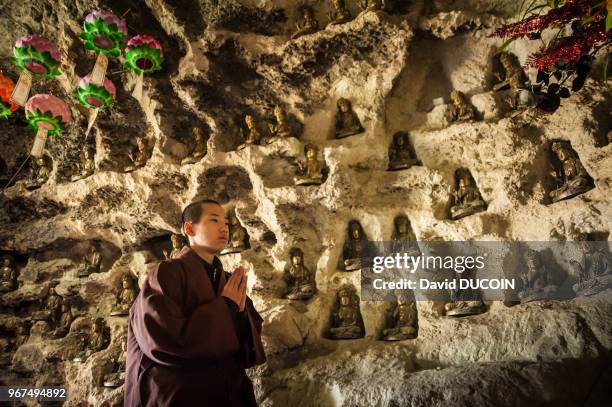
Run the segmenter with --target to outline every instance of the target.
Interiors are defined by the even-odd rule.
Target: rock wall
[[[611,392],[598,384],[611,379],[612,311],[609,292],[592,301],[539,302],[509,307],[500,302],[487,303],[487,313],[457,320],[443,316],[443,303],[418,302],[418,338],[395,343],[380,341],[386,303],[361,302],[365,338],[346,341],[329,340],[326,335],[338,288],[347,282],[359,288],[360,273],[339,271],[348,221],[358,219],[371,240],[390,240],[395,215],[407,215],[418,240],[573,240],[585,232],[608,237],[611,224],[611,95],[600,60],[584,89],[565,100],[554,114],[512,113],[492,89],[494,55],[501,41],[488,37],[495,27],[514,18],[518,1],[398,1],[386,12],[364,14],[345,24],[327,27],[328,2],[274,0],[180,1],[33,1],[7,3],[0,15],[0,64],[5,74],[16,80],[18,73],[10,58],[14,38],[36,32],[58,43],[63,54],[60,79],[34,82],[34,93],[51,93],[69,100],[74,119],[62,136],[47,143],[52,169],[49,180],[35,191],[26,189],[27,170],[0,197],[0,250],[15,257],[19,288],[0,297],[0,347],[12,364],[0,367],[0,384],[66,385],[71,396],[66,405],[122,405],[123,389],[102,387],[105,375],[112,371],[126,328],[126,317],[110,316],[124,273],[132,273],[142,284],[148,269],[170,250],[169,234],[179,232],[181,208],[204,195],[234,209],[249,238],[249,250],[222,257],[226,270],[243,264],[250,272],[249,294],[265,321],[263,334],[269,362],[250,371],[261,406],[404,405],[602,405]],[[111,59],[108,76],[118,87],[117,103],[100,114],[89,138],[84,137],[88,113],[71,98],[79,78],[90,72],[96,56],[84,50],[78,35],[86,13],[102,6],[127,17],[130,34],[147,33],[161,40],[166,54],[164,70],[145,79],[146,104],[130,96],[136,78]],[[572,199],[550,204],[548,143],[555,138],[569,141],[595,183],[595,189]],[[71,302],[74,318],[65,337],[53,338],[47,321],[34,322],[25,342],[16,347],[12,340],[21,321],[44,309],[51,289]],[[242,149],[245,114],[251,114],[264,132],[276,104],[284,106],[301,137]],[[485,211],[454,222],[448,218],[456,168],[468,167],[488,207]],[[1,157],[11,174],[27,156],[33,135],[20,113],[0,124]],[[316,271],[317,294],[305,302],[283,299],[290,248],[302,247],[306,267]],[[292,182],[306,142],[316,145],[328,171],[321,186],[296,186]],[[407,132],[420,164],[399,172],[387,172],[389,144],[397,131]],[[348,98],[365,129],[365,133],[337,140],[333,136],[337,99]],[[83,362],[74,362],[80,339],[96,318],[104,318],[110,343]],[[452,89],[463,91],[479,113],[476,122],[450,123],[444,116]],[[322,31],[292,40],[301,4],[313,5]],[[137,138],[146,138],[149,159],[144,167],[124,174]],[[205,133],[208,154],[195,164],[180,164],[193,148],[193,128]],[[84,147],[95,150],[95,174],[73,182]],[[99,272],[77,277],[92,245],[102,253]],[[508,49],[523,61],[539,44],[517,40]],[[359,13],[357,2],[347,1],[353,17]]]

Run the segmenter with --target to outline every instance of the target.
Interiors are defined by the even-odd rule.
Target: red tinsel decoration
[[[528,58],[527,67],[534,67],[542,71],[546,70],[559,62],[572,63],[582,55],[588,54],[592,50],[594,46],[605,41],[612,40],[612,31],[606,33],[603,24],[593,24],[578,35],[569,36],[560,40],[555,44],[547,48],[543,49]]]
[[[553,9],[546,14],[541,16],[535,15],[528,17],[523,20],[516,23],[504,25],[495,31],[491,36],[497,36],[503,38],[510,37],[515,39],[523,37],[535,31],[539,32],[548,27],[557,25],[568,22],[576,18],[580,18],[589,12],[591,8],[591,4],[590,0],[568,0],[565,5],[559,8]]]

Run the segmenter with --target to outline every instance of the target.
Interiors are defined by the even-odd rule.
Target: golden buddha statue
[[[170,253],[166,252],[164,252],[166,259],[172,259],[177,258],[180,253],[185,245],[185,243],[182,236],[178,234],[172,234],[171,239],[172,246],[172,250]]]
[[[582,257],[579,262],[571,259],[570,264],[579,280],[573,286],[575,293],[579,296],[591,296],[612,287],[612,261],[607,245],[608,241],[589,241],[588,235],[582,234],[579,238],[579,246],[582,253]]]
[[[296,25],[297,31],[292,35],[291,39],[296,39],[304,35],[311,34],[319,30],[319,25],[314,15],[314,11],[311,7],[307,6],[303,6],[301,9],[303,19],[302,23],[297,23]]]
[[[486,307],[484,303],[481,299],[481,293],[469,287],[467,288],[458,288],[450,290],[450,296],[451,302],[446,303],[444,307],[446,316],[459,317],[480,314],[486,312]],[[475,270],[472,268],[467,268],[461,273],[455,272],[455,281],[462,279],[473,280],[475,276]]]
[[[267,143],[271,143],[275,141],[280,138],[284,138],[295,137],[293,133],[290,125],[287,119],[286,114],[283,108],[279,105],[277,105],[274,110],[274,114],[276,123],[274,124],[269,124],[269,128],[271,136],[267,141]]]
[[[148,160],[147,149],[147,143],[145,137],[138,137],[136,140],[137,145],[137,149],[135,153],[133,151],[129,153],[130,160],[132,161],[132,164],[126,167],[124,171],[129,172],[133,171],[141,167],[145,166]]]
[[[361,254],[364,242],[367,239],[359,222],[355,220],[350,220],[348,228],[348,235],[343,250],[343,254],[345,271],[350,271],[359,270],[361,267]]]
[[[285,298],[293,300],[305,300],[311,298],[316,291],[313,273],[303,265],[304,260],[302,250],[298,248],[294,248],[290,250],[291,266],[284,276],[290,290],[286,293]]]
[[[363,337],[365,334],[359,306],[359,299],[353,287],[345,286],[338,291],[336,309],[333,314],[332,323],[330,329],[330,337],[333,339],[355,339]]]
[[[293,177],[295,185],[307,186],[310,185],[319,185],[323,183],[324,179],[324,164],[317,159],[317,149],[315,145],[311,144],[307,144],[304,149],[304,153],[306,158],[305,162],[298,162],[298,168],[297,175]]]
[[[103,387],[114,388],[120,387],[125,381],[126,359],[127,343],[127,338],[123,337],[120,341],[121,345],[120,352],[113,362],[113,372],[105,375],[104,374]]]
[[[421,254],[417,242],[416,236],[412,229],[410,221],[406,215],[397,215],[394,220],[394,231],[392,237],[395,252],[401,252],[406,253],[411,256],[418,256]]]
[[[112,316],[126,316],[129,314],[129,310],[138,293],[137,291],[136,284],[134,279],[131,275],[126,273],[122,277],[122,287],[117,299],[116,305],[113,309],[110,314]]]
[[[557,161],[550,172],[550,174],[554,179],[558,187],[549,193],[553,202],[557,202],[561,200],[569,199],[595,188],[594,182],[580,161],[578,156],[567,141],[558,140],[551,143],[551,150],[555,155]]]
[[[384,11],[384,0],[361,0],[360,5],[363,11],[359,14],[361,15],[370,12],[375,12]]]
[[[75,362],[85,362],[87,358],[93,354],[102,350],[107,346],[109,341],[108,334],[103,318],[97,318],[91,326],[91,330],[89,335],[81,335],[81,349],[73,360]]]
[[[453,90],[450,95],[451,103],[446,112],[445,116],[449,122],[460,122],[471,121],[475,120],[476,114],[474,107],[468,102],[465,96],[461,91]]]
[[[240,149],[244,148],[248,145],[258,145],[263,138],[263,136],[259,130],[255,121],[254,117],[251,115],[245,115],[245,122],[248,130],[246,134],[242,128],[240,129],[243,139],[244,137],[245,142],[237,148]]]
[[[404,295],[399,295],[397,299],[397,303],[393,311],[388,325],[389,327],[383,330],[383,340],[390,341],[398,341],[408,339],[412,339],[417,337],[417,313],[416,306],[414,301],[408,301]]]
[[[337,108],[335,132],[335,138],[342,138],[364,132],[364,129],[359,119],[353,110],[350,101],[344,98],[340,98],[337,102]]]
[[[49,321],[55,326],[59,320],[61,315],[62,299],[56,292],[54,288],[50,288],[48,294],[46,301],[41,298],[41,308],[45,308],[40,310],[33,313],[32,318],[35,321]]]
[[[528,78],[516,56],[507,52],[500,52],[499,59],[501,71],[493,73],[495,77],[499,82],[492,88],[497,91],[509,86],[512,90],[522,89],[526,88],[528,84]]]
[[[74,175],[71,179],[71,181],[76,181],[88,177],[95,172],[94,152],[89,148],[85,148],[83,151],[83,159],[80,165],[79,164],[80,169],[79,173]]]
[[[247,241],[248,237],[246,229],[241,225],[239,220],[234,210],[230,210],[228,215],[229,231],[229,242],[225,249],[221,251],[220,255],[242,252],[248,248]]]
[[[192,164],[197,162],[201,160],[207,153],[207,142],[200,128],[194,126],[193,130],[194,138],[194,147],[190,155],[182,160],[181,164]]]
[[[408,139],[408,134],[404,132],[398,132],[394,134],[392,143],[389,149],[389,163],[388,170],[392,171],[407,169],[420,163],[414,154]]]
[[[331,0],[332,9],[329,13],[328,16],[331,22],[330,21],[329,25],[333,25],[345,23],[351,21],[352,17],[350,13],[346,7],[345,0]]]
[[[58,321],[54,331],[52,335],[56,338],[64,337],[69,331],[74,318],[72,311],[72,307],[70,303],[67,299],[62,299],[61,304],[61,314]]]
[[[2,267],[0,271],[0,293],[3,293],[15,290],[17,287],[17,272],[13,263],[13,259],[11,255],[5,254],[2,261]]]
[[[85,262],[78,273],[78,277],[87,277],[92,273],[96,273],[100,271],[101,261],[102,263],[102,257],[95,244],[92,244],[89,249],[87,256],[85,258]]]
[[[35,160],[35,164],[31,167],[30,178],[25,184],[26,189],[31,190],[35,189],[40,187],[48,181],[50,175],[52,170],[50,160],[43,155]]]
[[[526,273],[522,274],[521,278],[523,285],[522,290],[518,295],[521,303],[549,299],[555,299],[559,286],[554,283],[552,271],[546,268],[544,263],[541,258],[541,253],[532,249],[527,249],[524,254],[524,258],[527,268]]]
[[[456,190],[454,193],[455,203],[451,208],[451,219],[456,220],[470,215],[479,212],[486,210],[486,204],[482,198],[474,180],[468,169],[460,168],[455,171],[455,178]]]

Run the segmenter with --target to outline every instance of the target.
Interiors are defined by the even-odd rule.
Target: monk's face
[[[229,236],[229,230],[228,225],[223,208],[219,205],[212,203],[204,203],[202,206],[202,213],[198,223],[186,222],[184,228],[186,233],[189,237],[192,246],[200,246],[206,248],[212,253],[219,253],[227,245]]]

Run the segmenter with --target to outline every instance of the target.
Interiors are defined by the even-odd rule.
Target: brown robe
[[[177,258],[163,261],[150,270],[144,285],[130,309],[129,316],[124,407],[146,406],[257,406],[252,385],[244,369],[264,363],[266,358],[260,336],[262,320],[248,296],[244,312],[233,314],[221,293],[230,274],[222,271],[216,293],[203,261],[190,247],[185,246]],[[215,264],[221,268],[219,260],[215,258]]]

